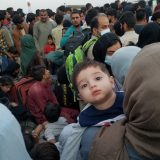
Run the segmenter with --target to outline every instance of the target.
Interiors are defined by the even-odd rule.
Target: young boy
[[[71,124],[67,126],[63,129],[59,139],[59,148],[61,155],[61,160],[66,160],[77,159],[81,157],[83,159],[88,159],[89,147],[91,146],[86,143],[91,144],[94,136],[97,133],[94,131],[90,132],[86,140],[84,146],[81,142],[85,133],[84,132],[88,127],[95,126],[109,126],[116,121],[124,118],[123,110],[122,106],[123,102],[123,92],[114,92],[114,79],[110,75],[104,64],[92,60],[86,61],[76,64],[73,74],[72,79],[72,83],[75,90],[78,96],[86,103],[89,103],[85,107],[81,112],[79,116],[79,123],[75,124]],[[84,149],[85,145],[87,147]]]
[[[56,104],[50,103],[48,103],[45,108],[44,110],[44,114],[47,120],[47,124],[46,122],[44,126],[45,128],[44,135],[47,140],[48,141],[54,143],[56,143],[63,128],[67,125],[68,125],[68,123],[66,119],[66,118],[60,116],[61,110],[60,106]]]
[[[80,114],[79,117],[79,123],[82,127],[86,127],[98,125],[110,125],[116,121],[122,118],[123,111],[122,107],[123,101],[123,92],[116,92],[115,94],[114,87],[114,81],[113,77],[110,76],[109,73],[104,64],[94,61],[86,61],[79,63],[75,66],[73,75],[72,79],[73,85],[78,95],[81,99],[87,103],[90,103],[89,107],[84,109]]]

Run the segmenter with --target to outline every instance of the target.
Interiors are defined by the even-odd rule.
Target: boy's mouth
[[[92,96],[96,96],[100,94],[101,92],[101,90],[95,90],[93,91],[92,92]]]

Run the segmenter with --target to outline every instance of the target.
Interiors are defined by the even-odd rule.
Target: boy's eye
[[[86,85],[88,84],[85,84],[81,85],[81,87],[82,89],[88,86]]]
[[[101,80],[103,78],[99,76],[100,77],[96,77],[96,80]]]

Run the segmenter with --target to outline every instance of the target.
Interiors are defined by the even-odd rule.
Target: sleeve
[[[46,106],[47,102],[45,98],[44,97],[42,92],[38,90],[36,91],[34,90],[33,92],[32,89],[29,93],[28,104],[30,111],[36,119],[37,123],[40,124],[44,122],[45,120],[46,122],[46,119],[43,113],[44,111],[44,107]]]
[[[39,52],[40,50],[40,48],[38,40],[39,31],[38,30],[38,23],[35,23],[33,27],[33,35],[35,42],[36,47]]]

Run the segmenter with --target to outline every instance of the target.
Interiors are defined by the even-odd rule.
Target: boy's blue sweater
[[[92,105],[80,113],[79,118],[79,122],[80,126],[85,127],[87,127],[95,125],[100,122],[108,119],[112,119],[122,114],[123,114],[123,104],[124,92],[116,92],[116,98],[115,102],[112,107],[108,108],[110,109],[103,110],[99,110],[97,109]]]

